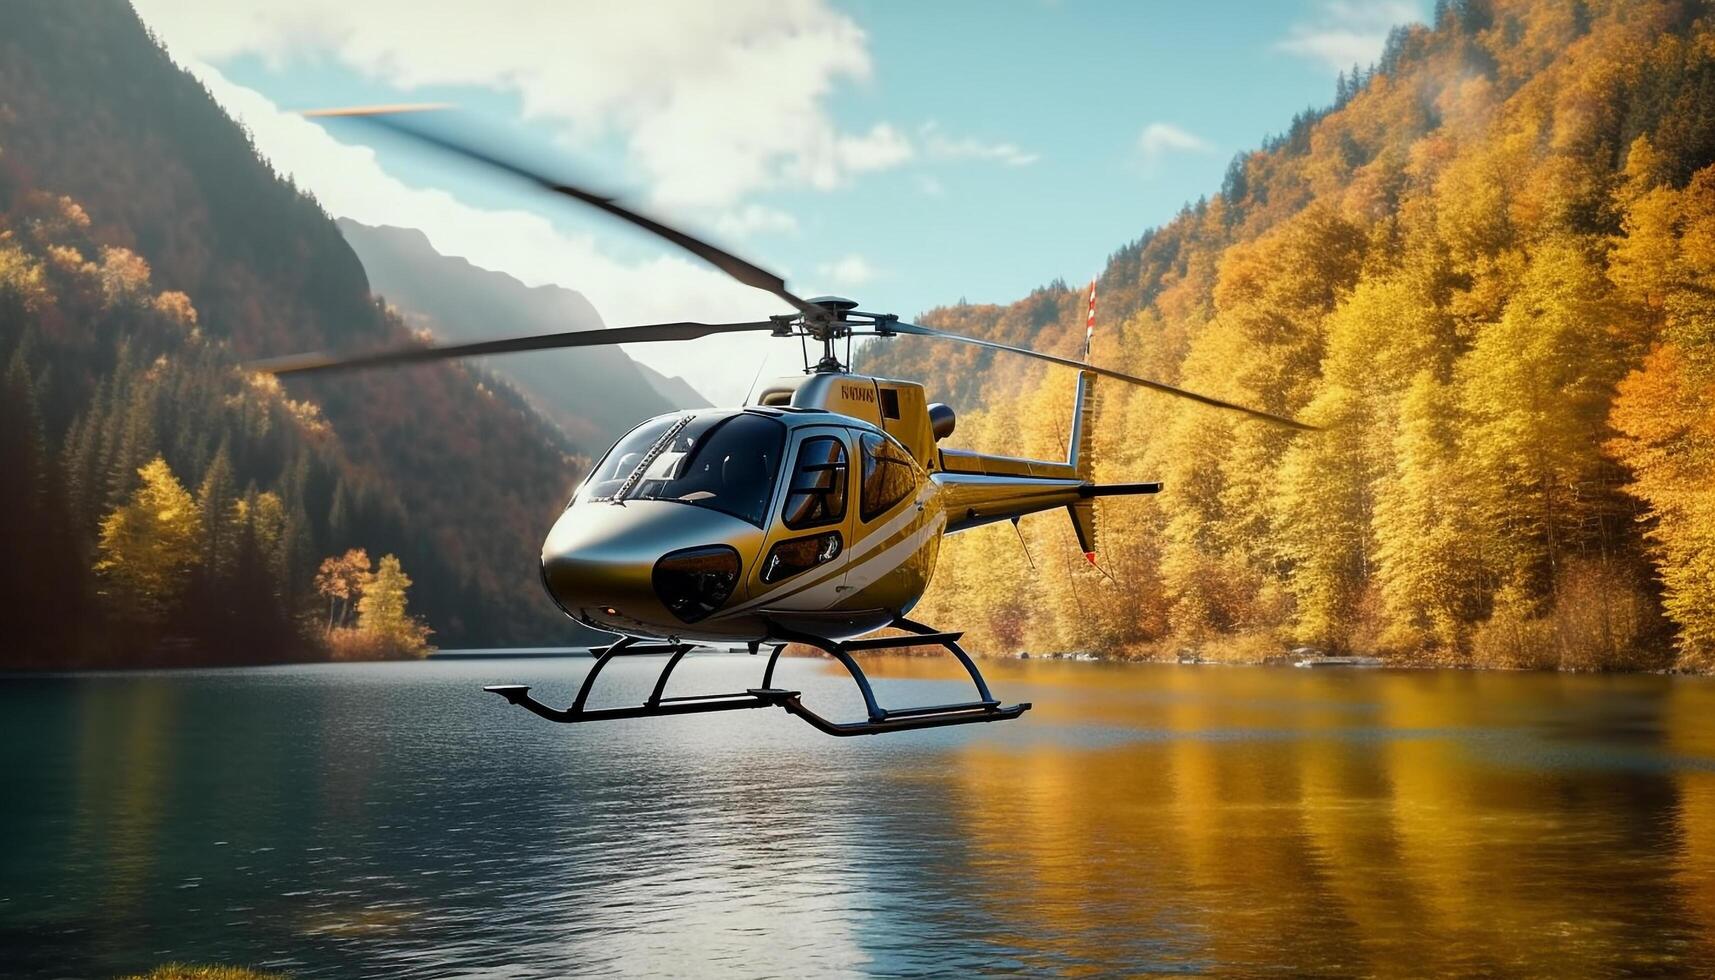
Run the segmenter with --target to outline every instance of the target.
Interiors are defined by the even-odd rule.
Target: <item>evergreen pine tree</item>
[[[236,553],[236,522],[234,518],[238,500],[227,441],[223,440],[199,485],[197,500],[203,534],[202,547],[202,563],[205,575],[216,581],[230,573]]]

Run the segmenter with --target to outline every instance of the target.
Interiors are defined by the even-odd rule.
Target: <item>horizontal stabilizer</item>
[[[1105,485],[1087,484],[1078,488],[1080,499],[1068,505],[1067,510],[1076,534],[1079,547],[1085,558],[1093,567],[1096,563],[1097,543],[1094,498],[1099,497],[1158,493],[1163,488],[1160,482],[1112,484]]]
[[[1158,482],[1145,482],[1101,485],[1095,484],[1087,484],[1078,488],[1079,496],[1087,498],[1111,496],[1136,495],[1160,493],[1164,483]]]

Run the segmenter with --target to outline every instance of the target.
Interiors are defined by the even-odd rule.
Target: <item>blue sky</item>
[[[318,127],[292,113],[313,106],[426,101],[456,103],[453,124],[710,236],[783,275],[802,293],[839,292],[905,316],[958,300],[1007,302],[1058,276],[1079,282],[1099,270],[1108,253],[1215,189],[1231,156],[1283,128],[1297,110],[1330,102],[1338,66],[1374,59],[1389,25],[1425,16],[1421,3],[1338,0],[1279,2],[887,2],[876,0],[706,3],[676,0],[610,5],[493,0],[482,4],[327,0],[136,0],[140,12],[170,48],[255,135],[259,148],[339,216],[424,228],[437,248],[534,283],[556,282],[585,292],[610,325],[692,317],[750,317],[778,311],[772,298],[741,289],[605,218],[513,191],[348,125]],[[760,350],[755,340],[629,350],[724,401],[741,396]]]

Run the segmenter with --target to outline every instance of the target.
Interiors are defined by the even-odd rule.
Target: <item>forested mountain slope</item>
[[[1117,384],[1100,385],[1100,479],[1164,478],[1159,498],[1102,502],[1102,572],[1085,568],[1061,519],[1027,522],[1035,572],[1009,527],[952,539],[922,618],[974,627],[988,649],[1128,649],[1155,656],[1185,650],[1256,658],[1301,642],[1420,661],[1569,667],[1715,667],[1715,27],[1708,4],[1675,0],[1442,0],[1430,25],[1396,29],[1379,64],[1342,79],[1333,106],[1301,114],[1284,133],[1234,160],[1221,191],[1114,254],[1102,274],[1094,361],[1309,420],[1328,430],[1301,436]],[[1059,454],[1072,382],[1064,371],[904,338],[864,349],[864,370],[919,377],[965,412],[955,439],[972,445]],[[1083,288],[1055,283],[1010,306],[958,306],[928,312],[925,322],[1076,357],[1083,338]]]
[[[40,565],[14,560],[3,598],[10,623],[25,622],[29,651],[8,645],[9,657],[37,662],[146,662],[171,649],[177,659],[226,660],[302,655],[297,636],[276,639],[237,607],[249,602],[271,609],[265,621],[303,623],[328,614],[310,584],[319,558],[355,547],[398,555],[414,582],[410,600],[442,643],[548,641],[567,635],[564,621],[541,596],[536,567],[541,538],[580,472],[561,437],[515,394],[462,366],[440,365],[275,385],[236,370],[241,358],[351,344],[402,342],[411,332],[372,298],[363,269],[327,213],[270,168],[196,80],[172,64],[125,3],[16,0],[0,8],[0,358],[7,360],[5,417],[8,556],[33,555]],[[146,543],[163,573],[149,586],[97,568],[112,515],[169,486],[139,474],[157,454],[208,516],[183,528],[202,537],[190,550],[167,520]],[[239,554],[219,539],[232,526],[251,544],[254,585],[240,588],[230,576]]]
[[[559,286],[528,287],[509,275],[476,267],[464,259],[440,255],[420,230],[371,226],[341,218],[337,225],[363,263],[373,292],[399,311],[411,326],[427,330],[441,341],[464,342],[501,337],[603,328],[601,316],[582,294]],[[563,429],[577,452],[598,455],[636,422],[674,409],[707,405],[707,401],[670,402],[657,387],[672,382],[631,359],[619,348],[592,347],[493,359],[482,366],[517,383],[534,404]]]

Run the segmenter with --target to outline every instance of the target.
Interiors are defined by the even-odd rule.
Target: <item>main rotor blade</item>
[[[771,293],[805,314],[818,313],[820,308],[790,292],[782,278],[714,245],[620,205],[613,199],[571,184],[558,181],[513,162],[505,160],[438,134],[407,124],[395,117],[424,108],[408,106],[380,106],[314,110],[301,113],[310,118],[351,118],[407,137],[448,153],[530,182],[547,191],[574,199],[641,228],[699,257],[741,283]]]
[[[943,331],[908,322],[895,322],[888,325],[889,329],[896,333],[937,338],[1030,357],[1120,380],[1218,408],[1236,411],[1258,419],[1304,431],[1319,431],[1320,427],[1162,383],[1085,363],[1081,361]]]
[[[772,320],[713,324],[694,322],[679,322],[577,331],[499,339],[442,346],[413,346],[365,352],[311,352],[248,362],[243,367],[254,372],[281,375],[384,366],[528,351],[635,343],[689,340],[716,334],[776,329]]]

